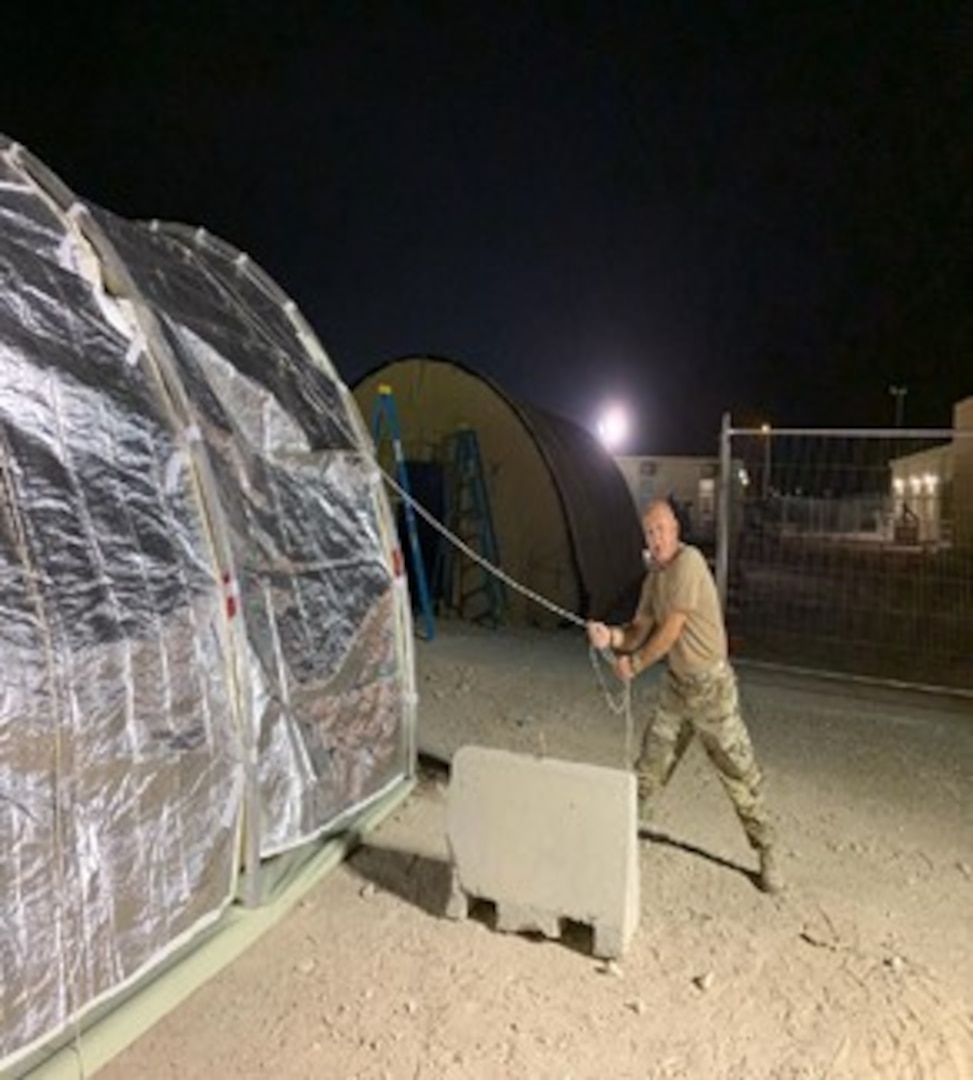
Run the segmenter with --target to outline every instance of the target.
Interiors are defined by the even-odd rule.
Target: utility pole
[[[895,427],[902,427],[904,416],[904,399],[909,390],[906,386],[894,385],[890,385],[888,389],[889,394],[895,398]]]

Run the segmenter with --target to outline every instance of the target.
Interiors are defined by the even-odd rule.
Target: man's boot
[[[758,877],[758,883],[760,890],[768,894],[775,894],[781,892],[783,888],[783,880],[780,873],[773,847],[764,847],[759,850],[760,867]]]

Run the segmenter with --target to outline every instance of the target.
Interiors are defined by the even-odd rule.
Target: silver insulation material
[[[35,159],[0,137],[0,846],[0,1068],[28,1058],[215,922],[262,860],[338,830],[413,771],[415,691],[407,592],[393,570],[394,527],[353,401],[293,305],[247,258],[199,230],[131,222],[82,204]]]

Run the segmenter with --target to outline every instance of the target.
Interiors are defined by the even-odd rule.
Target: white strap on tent
[[[177,490],[179,477],[184,467],[188,466],[190,459],[190,453],[188,449],[191,444],[201,442],[202,438],[201,431],[196,424],[186,426],[183,430],[183,435],[186,445],[173,451],[167,460],[164,472],[164,490],[167,495],[171,495]]]
[[[141,356],[147,352],[147,343],[145,337],[138,329],[131,340],[128,348],[126,352],[125,360],[128,365],[132,367],[136,366]]]
[[[25,152],[23,145],[17,142],[12,142],[8,147],[4,153],[4,159],[11,165],[18,168],[22,167],[23,156]]]
[[[187,455],[183,449],[179,448],[172,453],[167,460],[164,473],[163,488],[167,496],[172,496],[178,488],[178,480],[186,461]]]

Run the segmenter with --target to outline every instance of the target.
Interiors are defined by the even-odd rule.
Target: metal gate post
[[[715,576],[721,604],[725,612],[727,602],[732,473],[731,440],[732,431],[730,413],[723,413],[720,441],[720,470],[719,474]]]

